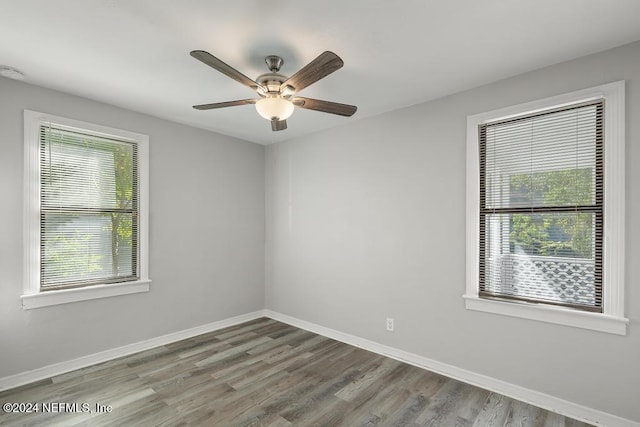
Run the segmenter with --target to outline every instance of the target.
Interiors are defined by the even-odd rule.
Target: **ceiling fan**
[[[260,98],[246,99],[208,104],[194,105],[193,109],[204,110],[251,104],[255,104],[258,113],[263,117],[271,122],[272,131],[280,131],[287,128],[287,120],[291,115],[296,107],[349,117],[357,111],[357,106],[303,97],[295,96],[300,91],[342,67],[345,63],[335,53],[328,51],[322,53],[292,76],[288,77],[279,73],[284,60],[280,57],[275,55],[266,56],[265,61],[270,71],[257,77],[255,81],[251,79],[206,51],[200,50],[194,50],[189,54],[198,60],[257,92]]]

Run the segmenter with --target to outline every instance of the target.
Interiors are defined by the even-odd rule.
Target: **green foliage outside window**
[[[117,209],[131,209],[133,201],[133,157],[131,148],[122,146],[114,146],[113,150],[116,198]],[[132,223],[133,219],[131,214],[119,213],[111,213],[112,223],[111,229],[112,237],[112,268],[114,276],[119,274],[119,254],[121,245],[125,245],[130,248],[132,247],[132,238],[133,230]]]
[[[593,215],[589,213],[563,212],[561,213],[538,213],[512,214],[510,238],[512,252],[522,252],[531,255],[588,258],[593,258]],[[588,205],[592,203],[593,192],[592,173],[591,168],[560,170],[510,176],[511,206],[567,206]]]

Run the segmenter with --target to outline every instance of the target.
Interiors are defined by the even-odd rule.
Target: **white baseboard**
[[[92,365],[132,354],[192,337],[249,321],[265,316],[264,309],[238,316],[157,337],[116,348],[39,368],[29,371],[5,377],[0,378],[0,391],[5,390],[55,376]]]
[[[444,363],[342,332],[276,312],[269,310],[265,310],[264,315],[275,320],[303,329],[379,354],[464,382],[556,413],[585,422],[599,426],[616,427],[640,427],[639,423],[611,414],[584,406],[549,395]]]

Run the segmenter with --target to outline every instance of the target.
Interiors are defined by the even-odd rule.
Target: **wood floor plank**
[[[214,354],[195,363],[196,366],[200,367],[213,364],[219,361],[244,353],[248,350],[266,342],[271,341],[271,338],[267,337],[260,337],[255,339],[236,346],[232,346],[232,347],[228,349]]]
[[[505,422],[505,427],[520,427],[528,425],[542,427],[544,423],[545,417],[544,411],[540,410],[540,409],[522,402],[513,400]]]
[[[509,408],[511,404],[511,399],[496,393],[491,393],[485,403],[478,416],[474,422],[473,427],[479,427],[502,426],[505,424]]]
[[[491,392],[480,388],[474,387],[471,392],[467,397],[463,405],[461,405],[457,411],[458,419],[457,424],[462,425],[472,426],[474,421],[478,416],[484,404],[488,399]],[[530,405],[526,405],[527,407],[531,407]]]
[[[401,362],[269,319],[263,318],[204,334],[9,390],[0,393],[0,402],[35,402],[88,403],[92,410],[88,412],[69,410],[26,414],[0,413],[0,426],[65,426],[80,425],[103,426],[275,426],[435,426],[582,427],[586,424]],[[101,412],[96,409],[109,406],[110,412]]]
[[[393,369],[398,364],[391,359],[380,357],[380,363],[377,363],[374,368],[365,372],[358,378],[344,387],[335,394],[338,397],[346,401],[351,401],[360,393],[368,387],[379,378]]]

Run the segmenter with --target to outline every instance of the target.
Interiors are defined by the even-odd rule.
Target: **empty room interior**
[[[235,2],[123,0],[8,0],[0,3],[0,377],[0,425],[453,426],[640,426],[640,168],[640,2],[633,0],[340,1],[240,0]]]

